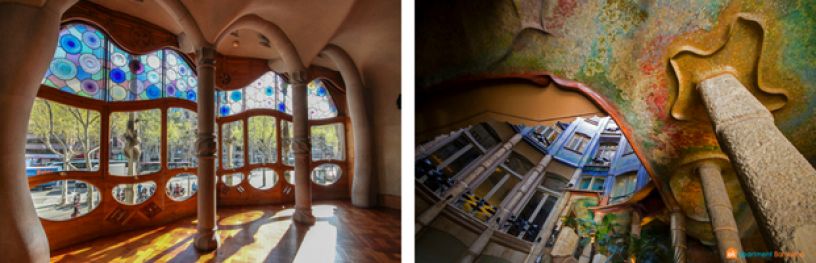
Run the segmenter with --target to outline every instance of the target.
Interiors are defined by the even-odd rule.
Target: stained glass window
[[[104,100],[104,79],[106,72],[104,65],[106,37],[98,30],[92,27],[80,24],[70,24],[60,31],[56,50],[42,83],[48,86],[73,94],[97,99]]]
[[[288,114],[292,114],[292,99],[291,88],[289,84],[282,81],[280,83],[280,87],[278,91],[277,104],[277,110]]]
[[[225,91],[217,91],[218,102],[218,106],[219,116],[227,116],[243,112],[244,97],[242,88],[237,90]]]
[[[307,88],[308,94],[308,119],[323,119],[332,118],[337,116],[337,109],[323,81],[319,80],[314,80],[308,84]]]
[[[275,109],[276,101],[276,92],[282,79],[276,74],[272,72],[268,72],[262,76],[251,84],[245,88],[246,98],[246,109],[253,109],[260,108]]]
[[[195,101],[197,100],[197,78],[192,69],[182,55],[172,50],[165,50],[165,62],[164,66],[165,70],[165,77],[164,81],[166,97],[173,97]]]
[[[132,55],[107,39],[102,32],[89,25],[79,24],[68,24],[60,32],[57,48],[42,83],[48,86],[73,94],[102,100],[115,101],[149,100],[167,97],[173,97],[195,101],[197,96],[197,78],[192,68],[180,53],[170,49],[157,50],[143,55]]]

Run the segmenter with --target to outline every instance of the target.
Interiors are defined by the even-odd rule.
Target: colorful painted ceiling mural
[[[704,109],[693,91],[697,80],[730,71],[773,112],[777,126],[812,164],[816,164],[816,59],[816,1],[707,1],[559,0],[555,1],[497,0],[493,1],[420,1],[417,5],[417,92],[421,94],[444,88],[443,82],[463,78],[519,74],[550,75],[583,83],[620,113],[620,121],[631,129],[632,139],[666,189],[672,171],[682,157],[701,152],[718,151],[719,147]]]

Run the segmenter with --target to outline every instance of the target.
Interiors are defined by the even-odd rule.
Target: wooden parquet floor
[[[184,219],[152,229],[133,231],[99,239],[52,252],[51,262],[400,262],[401,256],[400,210],[352,208],[350,202],[332,202],[317,202],[312,206],[318,223],[309,227],[293,224],[291,218],[294,208],[278,206],[252,206],[236,208],[220,208],[218,224],[221,245],[214,253],[198,253],[192,245],[195,231],[195,217]]]

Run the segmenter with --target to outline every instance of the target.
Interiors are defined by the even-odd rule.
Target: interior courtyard
[[[26,1],[0,1],[0,31],[6,40],[0,53],[0,106],[5,124],[0,129],[0,211],[0,253],[7,262],[401,262],[401,170],[400,161],[401,13],[400,1],[329,1],[47,0]]]
[[[811,189],[816,186],[816,52],[816,4],[812,1],[416,1],[416,101],[414,158],[415,252],[416,262],[696,262],[816,262],[816,195]]]

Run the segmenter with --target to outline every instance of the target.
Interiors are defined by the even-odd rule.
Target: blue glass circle
[[[83,35],[83,37],[84,43],[93,49],[99,48],[101,46],[102,42],[99,37],[96,33],[95,31],[86,31]]]
[[[188,90],[186,96],[187,94],[187,99],[190,100],[195,101],[197,99],[196,94],[196,92],[192,90]]]
[[[283,112],[285,112],[286,108],[285,104],[281,102],[282,103],[278,103],[278,111]]]
[[[268,96],[273,96],[274,94],[274,88],[270,86],[267,86],[265,89],[265,95]]]
[[[242,95],[240,91],[234,91],[230,93],[230,100],[237,102],[242,100]]]
[[[229,115],[230,111],[230,108],[228,106],[224,105],[225,106],[221,106],[219,111],[221,116],[225,116]]]
[[[75,64],[71,61],[67,59],[55,58],[50,65],[50,72],[58,78],[63,80],[67,80],[71,79],[75,77],[77,73],[77,68]]]
[[[150,99],[155,99],[161,97],[161,90],[155,85],[150,85],[146,90],[147,97]]]
[[[116,83],[121,83],[125,81],[126,80],[126,76],[125,72],[118,68],[112,69],[109,75],[111,80],[115,82]]]
[[[59,42],[61,47],[67,52],[65,53],[73,54],[77,54],[81,52],[82,46],[81,41],[75,36],[70,34],[66,34],[61,37],[60,38]]]
[[[322,96],[320,97],[326,96],[327,92],[325,88],[321,86],[320,85],[317,89],[317,93],[316,91],[317,96]]]

